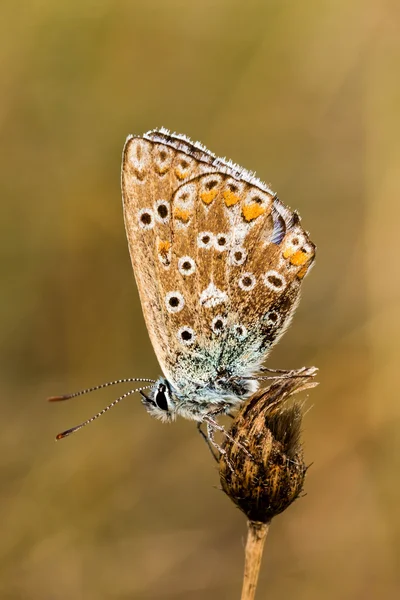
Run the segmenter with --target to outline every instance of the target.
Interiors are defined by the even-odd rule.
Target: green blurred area
[[[3,0],[0,9],[0,61],[1,237],[0,352],[2,419],[0,447],[2,533],[0,537],[0,598],[5,600],[192,599],[220,600],[240,597],[245,519],[218,490],[217,471],[193,424],[181,421],[169,427],[150,419],[136,398],[128,399],[96,424],[56,445],[53,435],[95,413],[119,393],[109,390],[60,405],[46,405],[44,397],[125,376],[156,377],[160,372],[145,329],[129,259],[120,200],[120,159],[125,136],[163,125],[201,141],[213,151],[258,172],[288,205],[298,209],[318,248],[317,265],[305,282],[302,301],[289,331],[272,353],[268,365],[284,369],[317,364],[321,385],[311,393],[304,429],[306,459],[313,463],[306,482],[307,495],[273,523],[261,576],[259,598],[311,600],[398,598],[400,593],[400,404],[396,387],[400,349],[398,243],[400,64],[399,3],[377,1],[300,2],[217,0],[204,2],[104,0],[33,0],[19,3]]]

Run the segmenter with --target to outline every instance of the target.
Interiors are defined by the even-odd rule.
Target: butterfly
[[[126,393],[89,420],[56,436],[64,437],[92,421],[125,397],[137,391],[141,392],[143,405],[151,415],[165,422],[173,421],[177,416],[207,424],[210,438],[217,414],[231,414],[257,390],[263,378],[263,364],[270,350],[287,328],[299,301],[301,284],[314,262],[315,247],[302,227],[298,213],[285,206],[273,191],[252,173],[228,160],[217,157],[201,144],[162,128],[150,131],[140,136],[129,136],[123,149],[122,172],[123,211],[130,255],[147,329],[163,374],[158,380],[129,378],[68,395],[54,397],[50,400],[65,399],[123,381],[142,381],[150,385]],[[278,372],[283,376],[301,375],[301,370],[297,372]]]

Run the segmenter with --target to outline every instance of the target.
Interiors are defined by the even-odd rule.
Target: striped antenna
[[[111,386],[123,383],[142,382],[146,382],[154,384],[156,381],[152,379],[142,378],[125,378],[101,384],[87,389],[81,390],[77,392],[69,394],[56,396],[52,396],[47,399],[50,402],[54,402],[63,401],[95,391]]]
[[[105,413],[112,408],[122,400],[131,395],[138,392],[152,388],[152,385],[131,390],[127,392],[115,400],[109,405],[103,409],[98,413],[82,423],[60,433],[56,436],[56,440],[62,439],[70,435],[80,429],[84,427],[92,422],[97,419]]]

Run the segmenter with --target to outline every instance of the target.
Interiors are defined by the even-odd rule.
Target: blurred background
[[[144,325],[125,240],[120,197],[120,158],[126,135],[164,126],[204,142],[211,150],[256,171],[288,205],[298,209],[318,248],[316,267],[303,284],[303,298],[291,328],[271,354],[268,365],[279,369],[318,365],[320,386],[309,394],[309,411],[303,424],[306,462],[313,462],[306,483],[307,495],[274,521],[266,547],[258,598],[349,599],[399,598],[400,588],[400,404],[396,387],[400,350],[398,241],[400,66],[399,3],[355,0],[284,2],[276,0],[205,0],[198,2],[139,0],[33,0],[25,2],[2,0],[0,11],[1,288],[0,301],[1,434],[0,439],[1,491],[0,598],[5,600],[192,599],[228,599],[240,597],[246,520],[220,491],[217,470],[193,424],[182,420],[169,427],[151,419],[133,396],[92,426],[56,445],[54,434],[91,416],[124,390],[110,389],[60,405],[47,405],[45,398],[125,376],[157,377],[160,372]]]

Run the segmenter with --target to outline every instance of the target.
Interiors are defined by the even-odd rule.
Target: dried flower
[[[238,507],[245,513],[249,520],[261,523],[269,523],[273,517],[282,512],[297,498],[302,491],[307,468],[304,462],[302,446],[300,438],[302,419],[302,404],[298,402],[287,403],[288,396],[316,385],[313,378],[318,370],[312,368],[304,371],[301,376],[278,378],[271,386],[256,393],[248,400],[235,419],[223,446],[224,452],[220,457],[220,479],[223,490]]]
[[[238,507],[245,513],[248,519],[248,532],[245,553],[245,565],[241,600],[254,600],[264,545],[272,518],[286,509],[302,492],[307,468],[304,462],[300,436],[302,420],[302,404],[295,401],[287,403],[289,396],[317,385],[313,380],[317,372],[316,368],[305,369],[277,379],[269,387],[254,394],[242,408],[235,419],[223,445],[223,451],[220,456],[220,479],[223,490]]]

